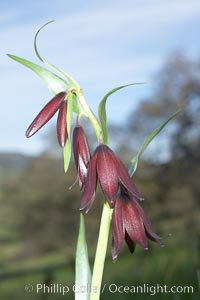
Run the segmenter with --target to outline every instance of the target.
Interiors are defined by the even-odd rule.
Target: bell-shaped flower
[[[33,121],[28,128],[26,132],[26,137],[28,138],[32,136],[49,121],[58,110],[59,110],[59,112],[57,122],[57,133],[58,141],[61,147],[64,147],[65,144],[67,139],[67,133],[66,114],[66,110],[67,110],[66,106],[67,104],[65,100],[66,94],[66,92],[61,92],[58,94],[46,104]]]
[[[74,158],[76,166],[78,173],[78,177],[80,189],[83,190],[83,189],[85,185],[85,181],[87,176],[87,172],[88,166],[91,156],[89,147],[86,135],[85,134],[83,127],[79,125],[78,125],[74,128],[73,135],[73,150]]]
[[[128,190],[131,195],[140,200],[144,200],[143,199],[137,190],[128,173],[125,167],[122,162],[110,148],[104,144],[100,144],[96,149],[93,155],[89,164],[88,169],[87,177],[85,183],[85,187],[83,192],[81,206],[80,210],[83,210],[87,213],[92,205],[94,200],[97,183],[97,180],[99,180],[100,185],[104,194],[108,201],[110,207],[113,207],[117,196],[118,191],[121,186]]]
[[[122,189],[119,195],[116,200],[114,209],[112,217],[112,258],[114,262],[116,260],[121,250],[123,244],[123,240],[125,240],[132,254],[134,252],[136,244],[138,244],[145,249],[148,249],[147,238],[157,243],[161,244],[161,239],[153,230],[150,222],[143,210],[137,201],[133,196],[130,196],[128,192]]]

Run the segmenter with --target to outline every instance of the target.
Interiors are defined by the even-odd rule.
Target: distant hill
[[[0,170],[3,171],[3,170],[8,171],[15,171],[19,172],[22,171],[28,167],[28,166],[32,161],[34,157],[18,153],[13,152],[0,152]]]

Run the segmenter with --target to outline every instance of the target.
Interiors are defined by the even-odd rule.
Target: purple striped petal
[[[130,199],[129,200],[125,200],[122,208],[123,220],[126,232],[134,243],[137,243],[143,247],[143,248],[148,249],[147,245],[147,241],[146,234],[142,218],[139,211],[134,203],[138,203],[134,200]]]
[[[28,128],[25,135],[26,135],[27,138],[31,137],[33,135],[49,121],[57,111],[64,100],[66,95],[66,92],[60,92],[60,93],[56,95],[53,99],[48,102],[47,104],[40,112],[36,117]]]
[[[119,179],[122,184],[129,192],[132,196],[137,197],[135,198],[139,200],[143,200],[145,199],[141,196],[128,173],[128,172],[123,163],[120,159],[119,157],[115,156],[116,163],[117,169],[119,175]]]
[[[82,197],[80,210],[86,211],[84,212],[87,213],[91,207],[93,203],[95,195],[97,182],[97,177],[96,166],[97,156],[96,152],[95,152],[92,157],[88,166],[88,170],[87,177],[85,181],[85,185]]]
[[[102,145],[98,146],[96,150],[97,152],[97,172],[101,187],[109,203],[110,207],[113,207],[115,198],[118,190],[119,185],[118,184],[118,174],[114,158],[114,154],[106,145],[102,144]]]
[[[79,178],[79,185],[82,191],[83,186],[84,186],[87,173],[87,168],[91,157],[88,142],[83,128],[79,125],[75,127],[73,133],[73,150],[74,158],[77,170],[78,170]]]
[[[122,201],[121,196],[118,196],[120,197],[116,199],[116,201],[112,217],[112,258],[115,262],[121,250],[124,238],[125,232],[123,224],[122,211],[123,199]]]
[[[138,207],[139,212],[140,210],[140,214],[143,220],[144,225],[147,237],[151,240],[160,244],[162,244],[161,241],[161,237],[160,237],[154,232],[151,224],[150,221],[143,210],[137,202],[136,204]]]

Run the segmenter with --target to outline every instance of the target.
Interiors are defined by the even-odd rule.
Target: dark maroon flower
[[[78,173],[78,177],[80,189],[83,190],[84,187],[87,174],[88,165],[91,157],[90,151],[86,135],[85,134],[83,127],[79,125],[78,125],[74,128],[73,135],[73,150],[74,158],[76,166]]]
[[[59,110],[57,125],[57,131],[58,141],[61,147],[64,147],[65,144],[67,139],[66,116],[66,103],[65,99],[66,95],[66,92],[59,92],[61,93],[57,94],[54,98],[49,101],[39,113],[28,128],[26,132],[26,137],[28,138],[32,136],[49,121],[58,110]]]
[[[161,244],[161,239],[153,230],[149,220],[148,219],[143,210],[139,204],[134,197],[129,195],[123,188],[116,200],[112,218],[112,258],[114,262],[117,259],[118,255],[121,250],[124,238],[132,254],[135,249],[136,244],[138,244],[145,249],[148,249],[147,238],[157,243]]]
[[[67,137],[67,103],[68,102],[65,101],[61,102],[58,115],[57,122],[57,135],[58,141],[61,147],[64,147],[66,143]]]
[[[144,199],[140,195],[130,177],[125,167],[122,162],[109,147],[101,143],[96,149],[92,157],[88,167],[88,172],[82,197],[81,208],[79,208],[87,213],[92,205],[94,200],[97,183],[97,179],[99,179],[100,185],[109,203],[110,207],[113,207],[118,191],[121,186],[125,188],[130,194],[140,200]]]

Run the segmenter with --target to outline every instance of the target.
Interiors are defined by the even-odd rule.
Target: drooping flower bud
[[[39,113],[33,121],[28,128],[26,132],[26,137],[28,138],[32,136],[33,135],[49,121],[58,110],[61,104],[64,100],[65,98],[66,92],[60,92],[60,93],[56,95],[53,99],[51,99]]]
[[[85,185],[85,181],[87,174],[88,165],[91,157],[88,142],[83,127],[79,125],[78,125],[74,128],[73,135],[73,150],[74,158],[76,166],[78,173],[78,177],[80,189],[83,190],[83,189]]]
[[[46,104],[33,121],[28,128],[25,134],[27,138],[31,137],[33,135],[40,129],[52,118],[55,113],[59,110],[59,112],[57,122],[57,133],[58,141],[61,147],[64,147],[67,139],[66,116],[67,111],[65,98],[67,93],[66,90],[65,92],[61,92],[58,94]]]
[[[60,107],[57,120],[57,136],[59,144],[62,147],[64,147],[66,143],[67,137],[67,103],[66,101],[63,101],[60,106]]]

